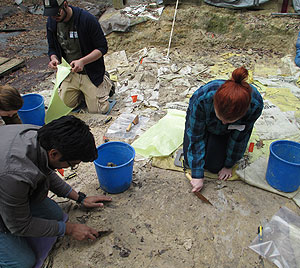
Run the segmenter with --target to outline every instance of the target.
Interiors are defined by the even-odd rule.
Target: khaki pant
[[[73,108],[77,107],[81,102],[83,97],[87,105],[88,111],[91,113],[100,113],[105,114],[109,108],[109,104],[108,99],[110,90],[112,86],[112,83],[108,77],[104,74],[103,82],[97,87],[94,85],[86,74],[80,74],[71,72],[65,79],[60,86],[58,92],[61,99],[62,99],[66,106]]]

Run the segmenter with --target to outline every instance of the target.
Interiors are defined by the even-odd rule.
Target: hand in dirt
[[[59,65],[59,62],[57,58],[53,57],[49,63],[48,66],[50,68],[56,70],[58,65]]]
[[[192,190],[192,192],[199,192],[203,187],[204,181],[203,177],[202,179],[195,179],[193,178],[190,182],[193,187]]]
[[[83,205],[87,208],[91,208],[102,207],[105,205],[101,202],[108,202],[112,201],[112,198],[108,196],[88,196],[83,200]]]
[[[72,69],[72,72],[76,72],[74,73],[81,72],[83,70],[84,66],[85,65],[81,62],[83,61],[77,60],[75,60],[71,62],[70,65]]]
[[[68,235],[72,236],[74,239],[79,240],[79,241],[88,239],[93,240],[94,240],[99,236],[98,231],[86,225],[82,224],[75,224],[67,222],[66,225],[66,229],[65,234]]]
[[[232,169],[230,168],[226,168],[224,167],[218,172],[219,180],[226,180],[230,178],[231,176],[232,178]]]

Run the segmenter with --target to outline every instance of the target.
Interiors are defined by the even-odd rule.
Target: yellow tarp
[[[183,140],[185,119],[185,112],[177,110],[170,109],[165,117],[159,120],[157,124],[156,124],[149,129],[135,141],[134,141],[132,145],[137,153],[145,157],[169,156],[173,152],[182,144]]]
[[[62,62],[58,67],[58,68],[56,76],[56,81],[53,90],[49,106],[47,112],[46,111],[45,122],[46,124],[52,121],[52,120],[60,118],[62,116],[69,114],[72,110],[72,108],[67,107],[63,102],[59,96],[58,93],[58,89],[63,80],[68,76],[71,71],[71,68],[69,64],[63,59],[62,58]]]
[[[152,166],[153,166],[164,169],[178,171],[183,172],[183,168],[179,167],[174,164],[175,155],[173,153],[171,156],[161,157],[153,157],[152,160]],[[206,172],[205,170],[204,175],[205,178],[216,179],[218,178],[218,175],[207,171]],[[236,164],[233,169],[233,176],[228,180],[237,180],[240,178],[239,177],[236,173],[236,171],[238,166]],[[190,173],[190,169],[187,169],[187,172]]]

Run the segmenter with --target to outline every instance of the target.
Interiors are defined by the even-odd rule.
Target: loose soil
[[[47,261],[47,267],[59,268],[64,267],[103,267],[107,268],[118,267],[130,268],[137,267],[169,268],[216,267],[276,267],[269,262],[262,259],[247,247],[256,236],[258,224],[268,221],[283,205],[299,214],[299,208],[290,200],[248,185],[241,181],[227,182],[220,182],[216,180],[207,180],[202,193],[213,203],[213,207],[204,203],[191,193],[191,187],[183,173],[153,168],[150,161],[137,161],[134,165],[133,182],[129,190],[117,195],[112,195],[113,201],[105,205],[105,209],[86,210],[69,201],[58,200],[69,215],[71,222],[85,223],[99,230],[114,230],[111,234],[95,241],[78,242],[68,237],[60,239]],[[295,55],[295,44],[299,28],[298,16],[271,16],[271,12],[278,12],[278,4],[273,0],[255,10],[239,10],[218,8],[204,4],[200,5],[180,4],[178,8],[171,49],[170,57],[174,62],[192,65],[196,62],[209,66],[216,64],[221,54],[230,52],[243,54],[243,62],[232,62],[237,67],[243,65],[252,70],[256,64],[280,66],[280,59],[288,54]],[[10,83],[23,93],[47,89],[51,89],[54,75],[47,67],[46,19],[40,15],[32,15],[23,11],[19,8],[17,13],[0,21],[0,28],[25,28],[29,30],[9,37],[7,42],[0,42],[0,56],[26,58],[27,66],[2,78],[0,84]],[[145,47],[157,47],[161,52],[166,53],[174,14],[174,5],[169,5],[165,9],[159,21],[148,21],[131,28],[128,33],[113,33],[108,36],[109,52],[125,50],[128,56]],[[76,189],[91,195],[104,193],[99,187],[95,169],[92,163],[82,163],[78,171],[78,176],[68,182]],[[104,116],[84,114],[79,116],[91,126],[97,145],[103,143],[102,138],[109,125],[99,124]],[[115,119],[122,108],[122,99],[118,98],[118,107],[111,112]],[[76,1],[68,1],[74,5],[86,7],[88,2]],[[12,6],[11,1],[2,0],[0,6]],[[23,6],[30,6],[34,1],[23,1]],[[98,1],[89,1],[97,6]],[[178,94],[173,100],[178,100]],[[168,92],[161,94],[167,96]]]

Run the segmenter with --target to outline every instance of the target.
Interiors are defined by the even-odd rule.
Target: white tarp
[[[298,134],[299,130],[295,123],[291,123],[296,120],[289,120],[288,116],[292,116],[291,114],[282,112],[278,107],[274,105],[269,101],[265,99],[264,104],[264,108],[262,114],[258,120],[256,121],[255,126],[257,133],[260,137],[262,139],[272,140],[277,139],[282,139]]]
[[[204,0],[205,2],[205,3],[220,7],[237,8],[242,8],[254,6],[258,6],[261,4],[268,2],[268,0]]]

